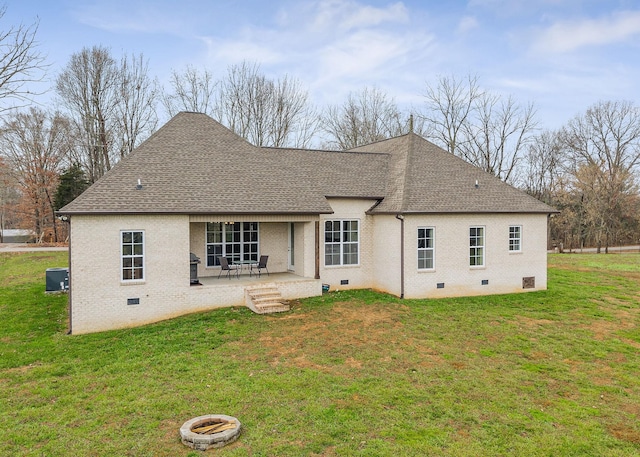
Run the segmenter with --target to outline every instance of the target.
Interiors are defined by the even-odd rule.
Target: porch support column
[[[320,279],[320,222],[315,220],[315,274],[314,279]]]

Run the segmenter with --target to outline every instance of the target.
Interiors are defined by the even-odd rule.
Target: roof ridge
[[[314,153],[341,154],[349,154],[372,155],[389,155],[389,152],[356,151],[354,150],[340,150],[318,149],[312,149],[297,147],[286,147],[264,146],[260,146],[259,149],[263,152],[267,152],[266,150],[281,152],[291,152]]]

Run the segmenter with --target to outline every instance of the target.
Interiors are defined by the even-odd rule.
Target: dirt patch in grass
[[[636,327],[636,322],[638,310],[617,310],[613,313],[615,317],[613,320],[605,320],[603,319],[595,320],[586,325],[582,325],[581,327],[592,332],[596,340],[602,341],[609,338],[618,331],[623,330],[628,330]],[[638,344],[634,342],[634,346]]]
[[[636,444],[640,444],[640,432],[626,424],[617,424],[609,427],[609,433],[618,439]]]
[[[349,369],[360,370],[366,363],[367,355],[378,348],[387,350],[377,352],[375,356],[378,362],[392,363],[391,353],[396,347],[415,351],[419,356],[415,363],[424,367],[443,362],[435,350],[406,335],[399,338],[403,324],[397,316],[398,311],[404,311],[406,307],[390,307],[388,303],[378,304],[368,304],[355,302],[337,302],[325,320],[311,318],[312,312],[304,312],[284,317],[278,320],[288,325],[279,326],[279,333],[265,332],[260,337],[260,344],[268,351],[271,366],[281,365],[315,369],[327,373],[334,373]],[[332,354],[339,361],[325,364],[318,361],[326,358],[327,354]],[[396,369],[405,371],[406,367],[397,366]]]
[[[42,366],[44,364],[38,363],[32,363],[32,364],[6,369],[7,374],[8,373],[18,373],[23,374],[35,368]]]
[[[528,328],[536,328],[540,326],[546,325],[557,324],[557,322],[552,320],[546,319],[536,319],[524,316],[520,316],[517,321],[521,325]]]

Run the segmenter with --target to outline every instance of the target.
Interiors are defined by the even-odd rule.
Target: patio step
[[[291,307],[285,303],[284,304],[282,296],[275,284],[262,284],[258,286],[247,287],[245,290],[246,303],[249,308],[256,313],[261,314],[289,311]]]

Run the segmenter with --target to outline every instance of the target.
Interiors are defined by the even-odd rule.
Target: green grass
[[[237,417],[245,427],[238,442],[206,455],[247,456],[640,456],[640,254],[550,255],[549,291],[499,296],[433,300],[403,300],[370,291],[341,291],[294,303],[292,312],[268,316],[256,315],[241,307],[196,314],[140,328],[76,336],[66,335],[66,295],[44,295],[45,268],[66,265],[66,253],[0,254],[0,456],[201,456],[180,443],[178,429],[183,422],[202,414],[221,413]]]

